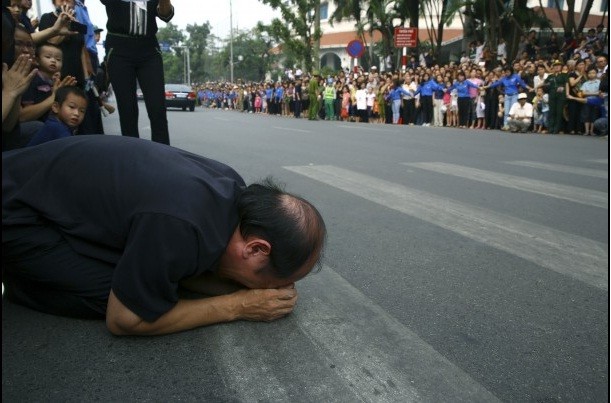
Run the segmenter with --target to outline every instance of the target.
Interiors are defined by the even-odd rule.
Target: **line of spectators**
[[[473,52],[459,63],[432,65],[423,58],[418,65],[413,62],[399,71],[378,73],[375,66],[368,71],[358,68],[352,71],[344,70],[323,78],[316,70],[311,74],[289,77],[273,82],[204,83],[196,88],[201,106],[299,118],[303,116],[318,119],[477,129],[496,129],[508,131],[531,131],[539,133],[596,134],[608,135],[608,90],[609,84],[607,47],[600,44],[603,36],[599,30],[590,29],[575,47],[560,45],[556,48],[549,43],[538,47],[531,32],[524,37],[520,57],[513,62],[492,68],[493,61],[486,54],[486,44],[474,43]],[[521,103],[517,100],[523,98],[526,110],[515,111]],[[541,54],[552,55],[558,59],[540,58]],[[516,117],[528,125],[516,124]],[[401,95],[397,95],[397,87],[402,87]],[[317,89],[312,94],[312,81]],[[393,111],[393,103],[398,110]]]

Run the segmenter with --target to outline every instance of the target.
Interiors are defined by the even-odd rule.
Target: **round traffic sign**
[[[363,54],[365,51],[365,47],[362,41],[356,39],[349,42],[346,48],[347,51],[350,56],[356,58],[360,58]]]

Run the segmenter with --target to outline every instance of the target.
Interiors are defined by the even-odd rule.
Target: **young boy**
[[[536,89],[536,95],[533,99],[534,119],[534,132],[543,134],[547,133],[547,120],[549,112],[549,96],[541,86]]]
[[[587,72],[587,81],[582,84],[580,88],[580,97],[583,98],[598,97],[599,93],[600,81],[597,77],[597,72],[596,68],[590,68]],[[599,106],[591,103],[586,102],[582,110],[582,117],[585,127],[585,131],[584,135],[594,135],[594,127],[593,123],[599,116]]]
[[[34,135],[27,146],[33,146],[57,139],[73,136],[85,117],[88,102],[87,97],[84,91],[78,87],[74,86],[64,86],[56,90],[54,101],[51,107],[53,115],[50,115],[42,129]]]
[[[38,46],[35,52],[35,57],[38,68],[38,73],[32,81],[28,89],[22,96],[21,107],[19,118],[21,122],[36,120],[43,122],[46,121],[54,101],[54,94],[57,89],[64,86],[75,85],[76,81],[74,77],[68,76],[60,81],[60,74],[62,67],[62,51],[58,46],[48,43]]]

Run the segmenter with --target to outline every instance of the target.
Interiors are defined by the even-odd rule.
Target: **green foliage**
[[[175,46],[180,44],[185,41],[185,36],[183,32],[179,30],[177,26],[169,22],[166,26],[159,29],[157,35],[158,41],[161,43],[166,43],[171,46]]]
[[[372,33],[378,30],[382,35],[381,46],[376,46],[378,56],[382,58],[390,54],[394,51],[394,30],[395,26],[403,26],[406,21],[410,19],[409,10],[413,9],[413,0],[333,0],[337,8],[331,17],[331,21],[341,21],[346,18],[351,18],[355,20],[360,35],[362,36],[364,32]],[[373,60],[367,60],[367,64],[373,64]],[[364,14],[364,18],[361,18],[361,14]]]
[[[183,76],[183,61],[174,54],[170,52],[164,52],[162,55],[164,67],[164,78],[166,83],[182,83],[184,79]]]
[[[274,19],[269,25],[259,24],[258,29],[269,34],[271,38],[277,42],[282,44],[283,50],[291,54],[294,58],[302,63],[306,71],[312,71],[313,63],[313,45],[322,37],[322,32],[316,28],[315,13],[312,11],[320,4],[320,0],[293,0],[289,1],[279,0],[261,0],[262,3],[267,4],[273,8],[273,9],[281,11],[282,19]]]
[[[207,22],[201,25],[196,24],[192,25],[187,25],[186,30],[189,36],[185,46],[189,47],[191,67],[191,76],[192,82],[202,82],[206,81],[206,72],[208,69],[207,51],[211,29],[210,24]]]

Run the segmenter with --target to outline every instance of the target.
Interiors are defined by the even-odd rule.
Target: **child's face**
[[[536,91],[536,95],[539,97],[543,96],[544,94],[544,90],[542,88],[538,88]]]
[[[74,94],[68,94],[65,100],[61,105],[56,102],[53,103],[52,108],[53,112],[57,115],[58,120],[62,121],[71,128],[76,128],[81,124],[85,116],[87,105],[87,100],[84,98]]]
[[[39,69],[43,72],[52,75],[56,73],[61,71],[62,65],[62,51],[55,47],[47,46],[43,46],[39,52],[38,61]]]
[[[596,79],[597,73],[595,70],[589,70],[587,74],[587,76],[589,80],[593,80]]]

